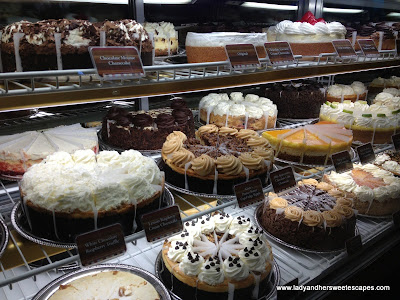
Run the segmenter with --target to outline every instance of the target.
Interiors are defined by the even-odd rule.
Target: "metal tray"
[[[310,167],[322,167],[331,166],[333,165],[329,162],[332,160],[328,159],[328,163],[326,165],[318,164],[309,164],[297,162],[281,159],[277,157],[274,159],[279,162],[290,164],[290,165]],[[353,148],[350,148],[350,152],[349,150],[351,160],[352,160],[358,156]]]
[[[6,249],[9,239],[9,232],[6,223],[0,217],[0,257],[2,256]]]
[[[116,151],[120,153],[130,149],[125,149],[119,148],[115,146],[110,145],[103,141],[102,138],[101,133],[101,129],[97,132],[99,144],[101,150]],[[161,149],[158,149],[154,150],[136,150],[138,151],[142,154],[146,156],[157,157],[161,157]]]
[[[254,212],[254,216],[255,222],[259,228],[261,228],[266,235],[271,239],[280,244],[293,249],[304,252],[318,254],[328,254],[341,252],[346,250],[346,248],[344,247],[339,249],[329,250],[317,250],[309,249],[294,245],[286,242],[276,237],[270,233],[265,229],[263,227],[259,221],[258,217],[258,213],[262,208],[264,204],[265,203],[261,203],[255,210]],[[354,235],[358,235],[360,233],[356,225]]]
[[[273,297],[276,291],[276,287],[279,283],[280,279],[280,271],[278,266],[275,260],[274,259],[272,269],[270,273],[270,279],[268,283],[269,287],[268,285],[267,293],[258,298],[258,300],[264,300],[269,299]],[[163,262],[161,252],[157,255],[155,266],[155,272],[156,276],[160,279],[163,284],[165,284],[162,279],[161,274],[163,271],[165,266]],[[165,285],[174,300],[187,300],[181,298],[173,292],[172,291],[172,287],[170,286]]]
[[[13,226],[18,233],[23,237],[28,240],[38,244],[53,247],[64,248],[69,249],[73,248],[77,248],[76,243],[66,242],[54,240],[50,240],[42,237],[37,236],[32,233],[30,229],[25,215],[23,212],[21,201],[18,201],[14,206],[11,212],[11,221]],[[174,198],[172,194],[168,189],[169,188],[164,188],[163,199],[161,205],[161,207],[172,205],[175,203]]]
[[[89,267],[72,272],[62,276],[51,282],[47,285],[34,296],[31,300],[47,300],[59,289],[60,285],[65,285],[77,279],[82,277],[96,274],[101,272],[108,271],[115,271],[128,272],[139,276],[143,278],[149,282],[157,291],[160,296],[160,300],[170,300],[171,298],[166,288],[159,279],[149,272],[137,267],[127,265],[119,264],[102,264],[90,267]]]

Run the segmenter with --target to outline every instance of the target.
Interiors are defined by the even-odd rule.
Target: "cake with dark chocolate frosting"
[[[168,135],[174,131],[182,131],[189,137],[194,137],[194,122],[193,115],[190,109],[186,107],[186,102],[181,98],[176,98],[172,99],[171,108],[166,108],[150,110],[146,112],[142,111],[130,112],[124,109],[116,107],[111,108],[104,118],[102,125],[102,140],[109,145],[122,149],[151,150],[160,150]]]
[[[354,236],[355,224],[355,216],[352,207],[353,203],[351,199],[346,197],[344,192],[340,191],[333,186],[325,182],[319,182],[314,179],[306,179],[299,182],[299,186],[293,190],[279,196],[271,192],[262,208],[258,210],[257,215],[262,227],[271,234],[287,243],[308,249],[317,250],[334,250],[344,248],[346,240]]]
[[[269,98],[278,107],[278,118],[284,118],[302,119],[313,118],[318,118],[321,105],[325,102],[325,91],[322,84],[310,81],[299,82],[277,83],[267,86],[265,90],[265,97]]]

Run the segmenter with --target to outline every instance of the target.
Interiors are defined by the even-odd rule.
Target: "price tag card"
[[[393,219],[394,225],[399,226],[400,226],[400,211],[396,211],[398,212],[393,213],[392,217]]]
[[[331,157],[333,164],[337,173],[342,173],[347,171],[353,169],[353,163],[352,163],[350,155],[348,151],[343,151],[333,154]]]
[[[126,244],[124,238],[124,234],[121,225],[118,223],[116,224],[86,233],[80,235],[76,237],[76,241],[81,262],[82,266],[87,266],[108,259],[118,256],[126,252]]]
[[[98,75],[108,80],[116,80],[132,78],[137,78],[145,75],[141,59],[137,47],[114,47],[110,46],[108,47],[90,47],[89,50],[93,64],[97,71]]]
[[[342,58],[357,58],[357,57],[356,53],[349,40],[333,40],[332,43],[338,56]]]
[[[357,41],[364,56],[369,57],[375,57],[379,56],[379,53],[377,48],[373,40],[369,39],[362,39]]]
[[[258,178],[251,180],[234,186],[234,191],[240,208],[245,207],[258,202],[263,201],[265,197],[263,191],[261,182],[262,181]]]
[[[371,143],[366,143],[366,144],[359,146],[356,149],[361,163],[364,164],[374,161],[376,157]]]
[[[232,69],[252,69],[256,68],[261,67],[256,50],[253,44],[231,44],[225,46],[226,52],[230,62]]]
[[[352,255],[356,253],[362,249],[362,243],[361,236],[359,235],[357,235],[345,241],[346,248],[348,255]]]
[[[286,42],[271,42],[269,43],[265,43],[264,46],[266,50],[267,55],[272,65],[286,64],[293,63],[294,59],[292,51],[290,45]]]
[[[394,147],[396,151],[400,151],[400,133],[398,134],[392,135],[392,140]]]
[[[179,208],[176,204],[159,210],[142,215],[141,219],[143,227],[145,231],[146,237],[148,242],[153,242],[157,240],[162,239],[180,232],[183,230],[183,226],[180,214]]]
[[[291,166],[289,166],[279,170],[270,173],[270,178],[273,188],[274,192],[277,193],[277,194],[292,188],[296,186],[296,184],[297,184],[295,179],[293,170]]]

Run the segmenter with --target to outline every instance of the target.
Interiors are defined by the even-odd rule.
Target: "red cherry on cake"
[[[320,22],[326,23],[326,22],[323,18],[319,18],[315,21]]]
[[[309,20],[310,18],[315,19],[315,17],[311,11],[307,11],[309,12],[305,13],[300,21],[303,22],[309,22]]]

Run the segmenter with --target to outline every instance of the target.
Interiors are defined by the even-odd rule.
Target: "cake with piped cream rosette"
[[[378,155],[377,156],[374,162],[374,164],[382,168],[383,169],[393,173],[394,175],[399,176],[400,176],[400,154],[399,152],[391,151],[385,151],[385,152]]]
[[[79,150],[71,154],[64,152],[57,152],[49,156],[44,160],[28,169],[21,180],[20,189],[22,201],[29,227],[35,235],[49,239],[67,242],[73,242],[76,235],[116,223],[120,223],[126,236],[134,232],[134,222],[138,223],[142,214],[159,208],[164,184],[164,175],[159,169],[153,159],[143,156],[140,152],[133,150],[126,151],[120,154],[115,151],[103,151],[96,155],[92,150]]]
[[[386,106],[391,109],[394,110],[400,109],[400,91],[399,89],[391,88],[387,88],[383,90],[383,92],[377,94],[373,100],[373,104],[376,104]]]
[[[276,33],[276,41],[284,41],[288,42],[294,55],[311,56],[317,56],[321,53],[335,53],[332,43],[333,40],[345,39],[346,27],[338,22],[326,22],[322,18],[316,19],[314,15],[309,11],[304,15],[300,21],[294,22],[287,20],[282,21],[276,25],[275,29]]]
[[[10,135],[0,136],[0,174],[8,176],[20,177],[31,166],[40,162],[49,155],[58,151],[64,151],[72,154],[75,150],[91,149],[97,153],[99,149],[97,134],[95,129],[87,129],[78,124],[66,126],[61,126],[44,130],[36,131],[28,131],[21,133]]]
[[[389,77],[391,78],[385,78],[379,77],[372,80],[368,87],[369,92],[374,93],[379,93],[383,91],[384,89],[389,88],[396,88],[396,89],[400,88],[400,77],[394,76]]]
[[[273,259],[271,247],[263,235],[261,229],[257,227],[247,218],[243,216],[233,217],[227,214],[216,214],[212,216],[204,216],[194,221],[186,222],[182,233],[167,239],[164,243],[162,251],[162,258],[166,268],[163,270],[162,278],[170,284],[177,295],[189,299],[257,299],[264,294],[273,265]]]
[[[374,144],[380,144],[391,143],[391,136],[400,129],[399,123],[400,119],[400,106],[393,107],[377,104],[368,105],[366,101],[355,101],[357,102],[345,101],[342,103],[328,101],[321,106],[320,115],[320,120],[334,123],[341,124],[346,128],[352,130],[353,134],[353,140],[364,143],[370,142]]]
[[[342,102],[346,100],[350,100],[350,101],[354,102],[358,100],[366,100],[367,93],[367,89],[363,83],[358,81],[355,81],[350,85],[335,84],[328,87],[327,92],[326,100],[332,102]]]
[[[258,135],[255,131],[247,129],[238,130],[233,128],[225,127],[218,128],[216,125],[210,124],[199,128],[196,134],[196,138],[188,138],[181,132],[174,132],[168,136],[162,148],[162,157],[167,182],[181,188],[196,192],[209,194],[232,195],[234,185],[259,177],[263,186],[266,186],[268,174],[273,164],[274,152],[266,139]]]
[[[289,161],[310,164],[324,165],[329,163],[329,159],[332,154],[346,150],[350,150],[353,139],[352,131],[346,129],[341,125],[328,122],[319,122],[315,124],[302,126],[294,129],[288,129],[268,130],[263,132],[261,135],[267,139],[275,151],[275,157]]]
[[[375,216],[388,216],[400,210],[400,178],[394,176],[391,172],[384,170],[373,164],[368,164],[362,165],[354,164],[354,169],[340,174],[332,171],[331,173],[324,176],[324,180],[335,186],[338,189],[347,194],[345,196],[353,199],[354,208],[361,214]]]
[[[239,129],[245,128],[243,129],[261,130],[275,127],[277,115],[278,114],[277,107],[270,99],[252,94],[248,94],[244,96],[242,92],[232,92],[229,96],[225,93],[212,93],[202,98],[199,104],[199,109],[200,121],[204,124],[214,124],[220,127],[224,126]]]
[[[262,227],[271,234],[280,239],[290,244],[308,249],[317,250],[334,250],[344,248],[346,240],[354,236],[355,228],[355,214],[352,208],[352,200],[346,197],[344,192],[337,190],[334,186],[324,182],[319,182],[314,179],[307,179],[298,182],[298,186],[294,189],[279,196],[271,192],[265,202],[257,212],[257,216]]]
[[[154,22],[148,22],[144,23],[144,28],[148,33],[153,35],[154,40],[154,44],[155,56],[164,56],[177,54],[178,48],[178,31],[175,30],[173,23],[163,21],[158,23]]]

